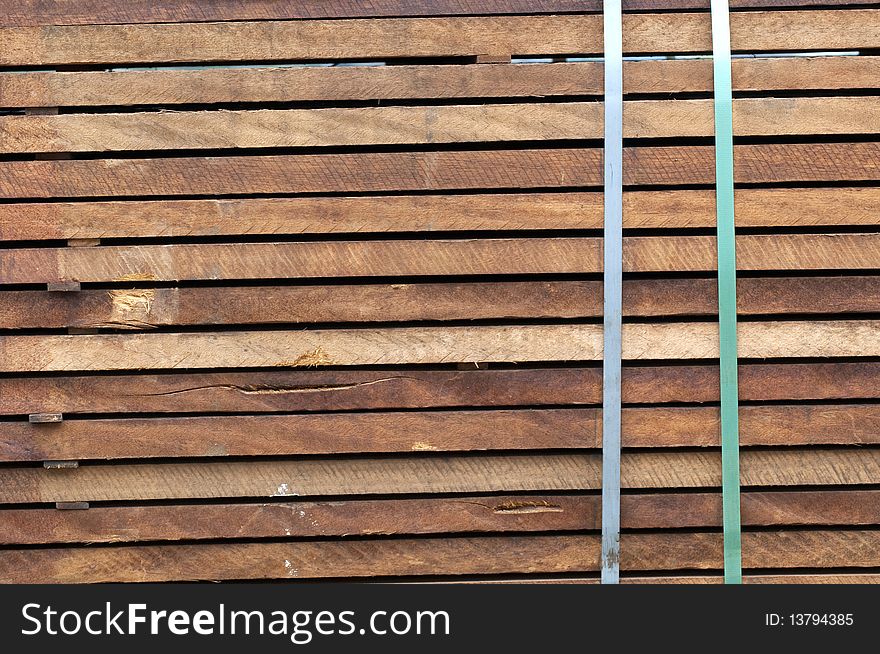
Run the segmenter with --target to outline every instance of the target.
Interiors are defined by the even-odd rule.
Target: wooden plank
[[[77,26],[0,28],[0,37],[6,46],[0,57],[2,66],[158,62],[266,61],[281,60],[461,56],[498,53],[521,55],[536,54],[599,54],[602,49],[602,17],[598,15],[561,15],[557,16],[518,16],[328,20],[301,21]],[[880,17],[871,9],[732,13],[731,40],[734,51],[869,49],[880,45]],[[711,51],[710,16],[705,13],[626,14],[623,20],[623,51],[634,53]]]
[[[366,3],[355,0],[301,0],[295,3],[281,3],[271,0],[213,0],[207,3],[196,0],[167,0],[157,3],[146,0],[129,0],[122,5],[108,4],[100,0],[4,0],[0,3],[4,16],[4,24],[11,26],[34,25],[106,24],[259,20],[411,16],[428,16],[474,14],[601,12],[603,6],[599,0],[507,0],[488,3],[476,0],[382,0]],[[872,4],[874,0],[730,0],[731,8],[805,7],[813,5],[830,6],[854,6]],[[708,9],[708,0],[623,0],[623,7],[628,10],[690,9]]]
[[[880,584],[880,574],[868,573],[829,573],[807,574],[799,572],[786,572],[782,574],[743,574],[743,584]],[[596,584],[600,582],[596,576],[556,576],[552,577],[528,576],[511,578],[473,579],[465,577],[455,577],[455,583],[462,584],[505,584],[509,583],[544,584]],[[663,576],[643,576],[636,573],[624,576],[620,579],[620,584],[686,584],[695,585],[724,583],[723,577],[709,574],[690,575],[678,574]],[[449,583],[447,582],[415,582],[419,583]]]
[[[530,149],[524,150],[463,151],[275,156],[250,156],[6,162],[0,170],[0,198],[40,198],[197,195],[410,191],[512,188],[601,187],[601,149]],[[861,143],[832,143],[736,145],[735,151],[736,183],[880,181],[880,143]],[[712,183],[713,149],[709,146],[627,148],[624,152],[624,184],[650,186]]]
[[[318,502],[297,502],[132,506],[95,506],[86,511],[59,511],[52,509],[5,509],[0,512],[0,543],[7,545],[95,542],[120,542],[301,537],[366,536],[449,533],[596,530],[600,528],[600,498],[596,495],[554,495],[475,496]],[[750,526],[821,525],[875,525],[880,523],[880,491],[860,490],[825,490],[817,491],[747,492],[742,495],[743,524]],[[721,499],[718,493],[665,493],[622,495],[621,521],[624,529],[720,527],[721,521]]]
[[[238,412],[339,410],[568,404],[599,404],[601,400],[601,370],[597,368],[432,371],[416,370],[383,372],[326,370],[153,374],[101,376],[0,377],[0,414],[11,415],[56,412],[67,414],[109,413]],[[802,400],[877,399],[880,362],[852,363],[740,364],[740,395],[743,400]],[[716,366],[624,367],[623,394],[625,403],[718,402],[718,372]]]
[[[539,103],[310,109],[161,112],[0,116],[0,135],[7,153],[76,152],[143,150],[346,146],[596,139],[602,137],[602,104],[598,102]],[[739,136],[874,134],[880,130],[880,99],[873,97],[798,98],[744,98],[734,101],[734,129]],[[623,136],[627,138],[690,137],[710,136],[713,132],[713,100],[643,100],[626,102]]]
[[[381,99],[461,98],[505,98],[527,96],[601,95],[603,90],[601,62],[514,65],[414,65],[312,68],[223,68],[195,70],[139,70],[133,71],[0,73],[0,103],[6,107],[39,107],[202,104],[217,103],[322,101]],[[863,89],[880,87],[880,57],[868,56],[737,58],[732,61],[733,86],[736,91],[787,90]],[[712,90],[711,60],[644,60],[624,62],[625,92],[635,94],[658,93],[708,92]]]
[[[835,573],[801,574],[788,573],[784,574],[769,575],[745,574],[743,578],[743,584],[880,584],[880,575],[871,573]],[[703,576],[676,576],[667,577],[631,577],[623,579],[621,583],[650,584],[661,583],[690,584],[723,583],[723,577]]]
[[[12,550],[0,551],[0,583],[149,582],[177,580],[351,577],[372,577],[451,574],[552,573],[596,571],[599,557],[598,536],[587,535],[513,537],[507,536],[444,539],[436,538],[387,540],[165,545],[67,549],[59,548]],[[876,567],[880,561],[880,531],[776,531],[743,534],[744,568]],[[718,569],[722,561],[720,534],[680,534],[627,534],[621,537],[621,569],[630,570]]]
[[[302,331],[278,331],[96,335],[0,336],[0,372],[251,367],[316,367],[320,366],[549,361],[588,361],[601,359],[602,343],[601,325],[550,325],[454,327],[376,328]],[[869,320],[834,321],[742,322],[740,328],[740,358],[880,357],[880,322]],[[688,359],[718,358],[717,323],[625,324],[623,358],[629,360]]]
[[[0,253],[0,284],[71,282],[135,282],[193,280],[308,278],[457,275],[594,273],[602,270],[601,237],[556,237],[435,240],[380,240],[354,241],[202,244],[3,249]],[[743,270],[813,270],[880,269],[880,233],[800,234],[743,235],[736,238],[738,269]],[[624,272],[708,272],[717,268],[714,236],[641,236],[624,238],[623,262]]]
[[[511,282],[368,285],[129,289],[111,290],[84,290],[78,293],[53,293],[42,291],[8,291],[0,294],[0,328],[57,328],[62,327],[146,330],[161,326],[194,325],[373,322],[518,318],[582,318],[602,316],[602,282],[590,281],[558,282]],[[837,277],[742,278],[738,285],[738,309],[741,316],[792,313],[820,314],[880,312],[880,277]],[[632,316],[709,316],[717,314],[716,287],[710,279],[650,280],[625,280],[623,290],[625,315]]]
[[[602,229],[602,197],[600,193],[554,193],[331,197],[270,198],[203,200],[12,203],[0,204],[0,240],[21,240],[163,236],[167,237],[275,234],[485,230]],[[880,200],[880,187],[855,188],[737,189],[737,224],[742,227],[795,226],[877,225],[876,207]],[[675,190],[671,191],[631,191],[624,194],[624,228],[708,228],[714,226],[714,192],[705,190]]]
[[[0,462],[102,459],[334,454],[372,452],[517,450],[598,448],[602,446],[602,410],[584,409],[347,413],[341,414],[69,420],[47,427],[21,422],[0,422]],[[740,409],[741,430],[740,439],[742,446],[841,445],[880,444],[880,405],[843,405],[745,406]],[[720,446],[719,412],[716,407],[630,408],[623,409],[621,439],[625,448]]]
[[[482,455],[478,457],[419,456],[384,458],[265,460],[223,462],[83,465],[75,469],[46,470],[41,467],[9,467],[0,469],[4,483],[0,489],[0,504],[209,498],[446,493],[475,493],[527,491],[599,490],[601,482],[601,456],[597,454],[553,454],[533,455]],[[794,486],[880,484],[880,448],[775,449],[742,451],[742,486]],[[720,453],[716,451],[674,452],[625,452],[622,458],[622,488],[720,488]]]

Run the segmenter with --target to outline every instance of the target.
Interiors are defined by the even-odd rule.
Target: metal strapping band
[[[724,555],[724,583],[737,584],[742,582],[741,557],[740,487],[737,361],[736,265],[735,244],[731,59],[728,0],[711,0],[714,84],[715,145],[719,321],[722,472]]]
[[[622,132],[622,21],[621,0],[605,0],[604,7],[604,305],[602,487],[602,553],[601,582],[609,584],[618,583],[620,550],[620,480],[622,284],[622,163],[623,155]]]

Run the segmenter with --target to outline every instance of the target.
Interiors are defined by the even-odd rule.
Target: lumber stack
[[[599,0],[384,2],[78,2],[74,4],[2,1],[0,47],[0,582],[227,580],[309,578],[597,581],[600,555],[602,347],[602,18]],[[742,465],[743,560],[746,582],[879,582],[880,562],[880,95],[880,10],[858,0],[732,0],[731,29],[734,53],[767,55],[733,59]],[[722,563],[711,58],[696,56],[712,51],[707,0],[624,1],[624,35],[625,61],[623,422],[621,570],[623,581],[719,582]]]

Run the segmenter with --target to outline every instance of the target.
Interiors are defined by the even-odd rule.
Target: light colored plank
[[[0,39],[5,43],[0,66],[105,63],[235,61],[454,56],[494,53],[513,54],[599,54],[602,48],[602,16],[586,15],[478,17],[211,23],[34,27],[9,27],[0,29]],[[733,49],[744,51],[866,49],[880,46],[880,18],[874,10],[836,10],[732,13],[731,36]],[[706,13],[626,14],[623,23],[624,52],[680,52],[711,51],[710,16]]]
[[[601,325],[528,325],[495,327],[445,327],[279,331],[97,335],[0,336],[0,371],[11,372],[239,367],[310,367],[332,365],[355,365],[600,360],[602,355]],[[834,321],[746,322],[740,324],[740,358],[861,357],[880,356],[880,322],[869,320]],[[628,360],[707,359],[718,358],[718,336],[716,323],[625,324],[623,332],[623,358]]]
[[[18,115],[0,116],[0,136],[8,153],[339,146],[596,139],[602,137],[602,104],[597,102],[544,103],[317,109],[171,112],[104,114]],[[874,134],[880,130],[880,99],[873,97],[836,97],[832,98],[747,98],[734,101],[734,131],[741,136]],[[713,133],[712,100],[627,101],[622,135],[626,138],[690,137],[708,136]]]
[[[401,65],[380,67],[273,68],[178,70],[173,69],[106,72],[48,72],[0,73],[0,98],[6,107],[150,105],[386,99],[602,95],[602,64],[598,62],[571,63],[448,66],[444,65]],[[732,60],[734,91],[860,89],[880,87],[880,58],[871,56],[843,56],[839,57],[746,58]],[[707,92],[712,90],[711,62],[704,60],[650,60],[624,62],[625,93],[660,93]]]
[[[0,199],[135,196],[319,193],[487,189],[533,189],[567,187],[601,187],[601,149],[547,149],[302,155],[294,156],[239,156],[6,162],[0,170]],[[738,145],[734,148],[736,183],[877,181],[880,177],[880,144],[875,142]],[[654,186],[713,183],[714,150],[711,146],[630,147],[624,150],[624,185]]]
[[[497,0],[491,3],[475,0],[383,0],[365,3],[360,0],[302,0],[292,3],[269,0],[212,0],[208,3],[197,0],[168,0],[158,3],[148,0],[128,0],[122,4],[108,4],[103,0],[1,0],[0,5],[5,15],[5,25],[127,24],[132,23],[227,21],[252,20],[454,15],[526,13],[602,12],[601,0]],[[743,8],[833,6],[854,6],[872,4],[873,0],[731,0],[730,7]],[[622,5],[628,10],[707,9],[707,0],[624,0]]]

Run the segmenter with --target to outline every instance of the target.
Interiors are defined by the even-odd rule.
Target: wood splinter
[[[55,504],[56,510],[89,510],[89,502],[56,502]]]

